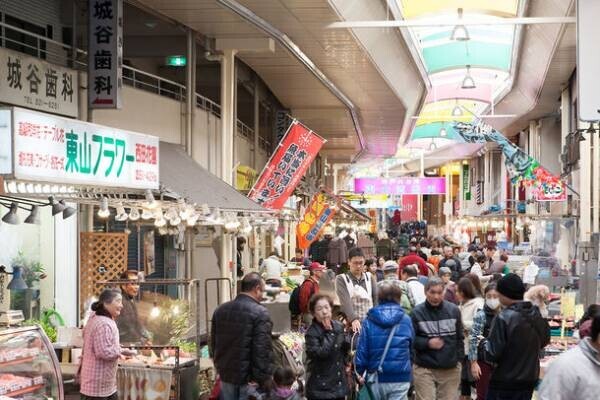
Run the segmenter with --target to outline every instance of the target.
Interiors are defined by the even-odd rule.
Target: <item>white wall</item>
[[[92,114],[94,123],[110,126],[156,136],[164,141],[172,143],[180,143],[185,122],[183,117],[184,103],[179,102],[172,99],[127,86],[123,86],[122,94],[123,108],[111,110],[94,110]]]

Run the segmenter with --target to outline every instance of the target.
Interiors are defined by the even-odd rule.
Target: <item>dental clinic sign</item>
[[[109,127],[49,115],[22,109],[14,108],[12,112],[12,129],[13,147],[12,152],[13,174],[16,179],[56,183],[146,189],[157,189],[159,185],[159,139],[155,137]],[[6,115],[0,112],[0,117]]]

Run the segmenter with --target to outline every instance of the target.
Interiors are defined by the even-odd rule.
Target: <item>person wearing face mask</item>
[[[480,292],[476,289],[472,281],[468,277],[460,278],[457,289],[457,296],[460,303],[459,308],[461,312],[461,318],[463,327],[464,339],[464,350],[465,358],[463,359],[461,381],[461,398],[464,400],[471,400],[472,383],[474,381],[470,375],[470,364],[466,356],[469,350],[469,337],[473,324],[474,318],[478,311],[484,307],[484,300],[481,296]]]
[[[580,341],[578,346],[567,351],[553,361],[543,378],[538,394],[539,400],[572,400],[597,399],[600,392],[600,314],[595,314],[592,321],[591,337],[587,337]]]
[[[539,378],[540,368],[539,353],[550,341],[550,329],[548,323],[541,315],[538,308],[530,302],[523,300],[525,285],[519,276],[515,274],[508,274],[499,280],[496,285],[500,301],[504,308],[495,318],[488,336],[484,341],[484,360],[495,364],[490,380],[487,396],[487,400],[530,400]]]
[[[476,382],[477,400],[485,400],[493,366],[487,363],[483,359],[482,349],[480,345],[482,337],[487,337],[490,331],[493,319],[501,311],[500,302],[495,283],[489,283],[484,292],[485,298],[485,304],[482,310],[478,311],[473,319],[472,328],[469,337],[468,357],[470,364],[471,373]]]
[[[316,294],[310,299],[309,309],[313,316],[313,321],[305,335],[305,352],[307,360],[306,369],[306,396],[308,400],[344,399],[348,392],[348,385],[345,370],[347,357],[351,346],[346,339],[343,324],[332,318],[333,300],[326,294]]]

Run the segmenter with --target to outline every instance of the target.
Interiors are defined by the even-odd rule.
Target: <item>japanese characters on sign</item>
[[[320,150],[326,140],[322,138],[295,120],[290,126],[287,132],[261,174],[257,182],[249,193],[249,198],[270,209],[281,209]]]
[[[122,70],[122,61],[123,41],[122,0],[89,0],[89,32],[88,39],[89,43],[88,58],[88,102],[90,108],[121,108]]]
[[[415,178],[405,177],[400,178],[354,178],[355,193],[374,194],[406,195],[409,194],[445,194],[445,177],[439,177],[427,178],[419,177]]]
[[[462,178],[463,196],[464,200],[471,200],[471,196],[470,175],[470,170],[469,165],[463,165],[462,167],[463,171]]]
[[[76,71],[54,65],[36,58],[18,52],[0,48],[0,102],[72,117],[78,117],[78,105],[77,96],[78,80]]]
[[[298,224],[296,230],[296,235],[299,249],[307,249],[319,236],[324,227],[331,221],[335,214],[335,209],[332,208],[327,195],[323,193],[316,193],[306,209],[301,221]]]
[[[13,112],[14,174],[17,179],[30,180],[68,184],[77,184],[145,189],[157,189],[159,185],[159,140],[155,137],[75,120],[52,116],[22,109],[15,108]]]

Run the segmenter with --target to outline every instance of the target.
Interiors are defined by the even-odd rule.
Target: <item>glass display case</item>
[[[14,398],[32,400],[45,399],[64,400],[62,377],[57,358],[49,340],[41,328],[34,326],[28,327],[0,330],[0,399]]]

